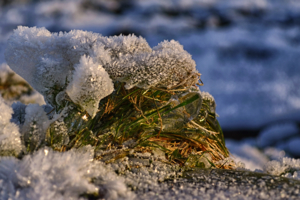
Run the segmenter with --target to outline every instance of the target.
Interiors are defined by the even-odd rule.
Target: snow
[[[298,159],[288,158],[284,157],[278,161],[270,161],[264,165],[264,171],[270,174],[275,175],[283,175],[283,176],[292,178],[300,180],[300,160]]]
[[[102,194],[101,196],[107,199],[129,199],[135,197],[127,188],[124,183],[124,180],[116,175],[110,168],[99,162],[93,161],[90,146],[85,149],[73,150],[63,153],[56,152],[48,148],[41,149],[32,155],[25,156],[21,161],[11,157],[4,157],[0,159],[0,199],[29,199],[33,200],[44,199],[85,199],[79,196],[84,193],[89,194],[98,193]],[[98,178],[97,185],[90,182],[94,178]]]
[[[0,155],[2,156],[6,156],[13,155],[17,156],[21,153],[22,149],[22,145],[21,142],[19,129],[17,125],[11,122],[10,121],[13,111],[11,107],[6,104],[1,96],[0,97],[0,111],[1,109],[0,116]]]

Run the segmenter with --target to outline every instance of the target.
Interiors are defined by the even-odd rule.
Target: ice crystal
[[[66,92],[73,102],[79,105],[88,112],[90,116],[94,117],[98,109],[99,101],[103,98],[112,93],[114,89],[113,83],[109,76],[102,66],[94,62],[92,59],[93,58],[82,56],[79,64],[75,66],[75,73],[73,74],[73,78],[72,82],[67,86]]]
[[[24,124],[25,120],[25,116],[26,114],[25,110],[27,105],[24,104],[20,102],[14,102],[12,105],[13,113],[11,121],[20,126]]]

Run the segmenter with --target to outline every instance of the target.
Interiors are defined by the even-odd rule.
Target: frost
[[[102,66],[98,64],[93,62],[92,58],[83,56],[81,59],[79,64],[75,66],[75,72],[73,75],[73,79],[71,83],[67,86],[66,92],[69,96],[73,102],[79,105],[90,114],[93,118],[96,114],[100,100],[113,92],[114,88],[113,83],[109,76]]]
[[[22,149],[22,146],[20,136],[19,129],[17,125],[11,122],[10,122],[13,112],[12,108],[5,104],[5,103],[2,97],[0,95],[0,147],[0,155],[3,156],[12,155],[17,156],[21,153]]]
[[[300,160],[292,158],[285,157],[283,158],[282,158],[278,161],[272,160],[274,161],[269,161],[264,167],[264,171],[272,175],[276,175],[279,176],[279,175],[287,177],[294,178],[300,180]]]
[[[171,88],[179,84],[185,84],[192,85],[189,83],[196,83],[198,79],[196,72],[195,63],[192,59],[190,54],[186,52],[178,42],[173,40],[171,41],[165,41],[154,47],[152,52],[146,53],[142,53],[131,55],[125,55],[119,56],[119,59],[114,61],[110,67],[104,66],[104,67],[108,72],[113,80],[117,80],[126,83],[125,87],[129,89],[135,86],[146,89],[152,87],[158,87]]]
[[[22,137],[23,138],[25,142],[25,146],[26,146],[28,151],[38,150],[36,149],[39,147],[45,142],[46,134],[47,129],[50,123],[50,122],[45,112],[43,107],[42,107],[37,104],[29,104],[25,109],[25,120],[23,125],[21,129]]]
[[[152,50],[147,42],[144,38],[140,37],[136,37],[135,35],[131,35],[127,36],[119,35],[121,36],[102,37],[101,40],[102,43],[105,44],[105,48],[108,49],[113,59],[117,59],[121,56],[127,55],[131,55],[143,53],[150,53],[153,51]]]
[[[100,162],[92,160],[93,154],[92,155],[89,150],[73,150],[63,153],[55,152],[48,148],[45,148],[40,150],[32,155],[27,155],[21,160],[14,159],[10,157],[0,159],[0,199],[30,199],[34,200],[41,199],[47,200],[58,199],[65,200],[70,199],[85,199],[79,196],[85,194],[98,194],[102,197],[108,199],[131,199],[134,197],[132,193],[128,191],[122,178],[118,177],[113,171]],[[91,182],[93,178],[97,178],[96,183]]]

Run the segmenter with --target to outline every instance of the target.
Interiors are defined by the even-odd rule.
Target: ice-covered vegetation
[[[129,185],[134,189],[137,183],[131,181],[137,172],[148,176],[152,173],[152,182],[161,181],[171,176],[176,177],[179,168],[187,169],[195,167],[206,168],[235,168],[235,163],[229,158],[229,153],[225,145],[222,131],[216,118],[214,98],[206,92],[201,92],[198,85],[202,85],[200,75],[190,54],[184,50],[182,45],[173,40],[162,42],[151,49],[145,39],[133,35],[106,37],[91,32],[75,30],[67,33],[51,33],[44,28],[31,28],[19,26],[8,40],[5,56],[8,65],[37,91],[43,95],[46,105],[14,103],[9,107],[1,98],[1,106],[5,112],[1,118],[4,127],[0,145],[1,155],[14,156],[21,159],[3,158],[0,162],[3,166],[3,181],[8,167],[27,168],[15,175],[11,182],[3,183],[3,198],[14,198],[16,194],[22,197],[29,196],[33,199],[44,198],[44,194],[33,192],[42,186],[49,194],[46,198],[72,198],[81,195],[94,195],[98,197],[120,198],[132,195],[123,184]],[[115,174],[112,170],[105,172],[105,164],[111,163],[112,168],[126,177],[124,181],[110,182],[107,173]],[[81,150],[90,150],[91,156],[77,154]],[[80,161],[74,157],[86,157],[86,160]],[[141,167],[148,167],[148,170],[135,170]],[[69,188],[67,192],[59,193],[65,187]],[[156,167],[166,170],[157,172]],[[74,176],[69,169],[80,175]],[[75,162],[81,162],[80,166]],[[51,183],[56,185],[52,188]]]

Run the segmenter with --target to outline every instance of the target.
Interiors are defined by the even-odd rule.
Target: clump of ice
[[[86,194],[99,194],[100,197],[108,199],[131,199],[135,196],[129,191],[128,191],[123,179],[119,177],[109,168],[100,162],[92,160],[93,155],[89,149],[77,150],[73,150],[62,153],[56,152],[48,148],[41,149],[32,155],[25,156],[22,160],[18,160],[11,157],[1,158],[0,161],[0,199],[42,199],[46,200],[59,199],[85,199],[79,195]],[[97,178],[97,184],[91,182],[93,178]]]
[[[204,100],[208,100],[214,102],[215,102],[215,100],[213,96],[209,93],[204,91],[203,92],[202,90],[201,95]]]
[[[19,100],[20,101],[25,104],[34,104],[45,105],[46,103],[43,96],[41,94],[34,90],[31,94],[27,95],[22,95]]]
[[[112,93],[114,89],[113,83],[108,74],[100,64],[95,63],[91,57],[87,57],[83,56],[80,60],[80,63],[77,65],[75,65],[75,70],[72,81],[71,81],[66,90],[66,92],[73,102],[79,105],[88,112],[90,116],[94,117],[98,109],[99,101],[103,98]]]
[[[6,156],[11,155],[18,156],[22,151],[22,147],[19,129],[17,125],[9,121],[12,119],[13,109],[7,105],[6,104],[1,96],[0,97],[0,155],[2,156]]]
[[[264,171],[272,175],[285,176],[285,177],[294,178],[300,180],[300,159],[297,159],[284,157],[278,161],[274,160],[275,161],[269,161],[264,167]]]

